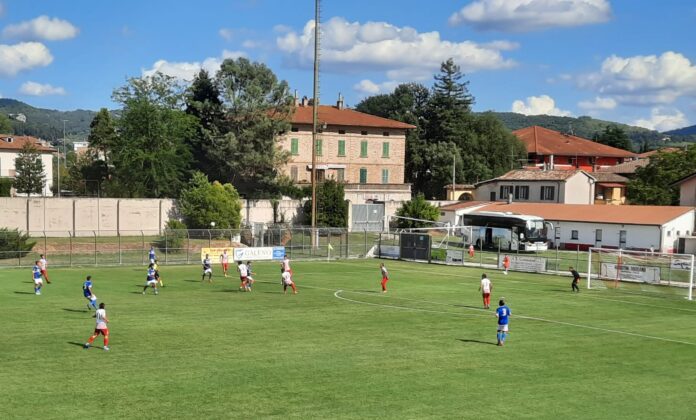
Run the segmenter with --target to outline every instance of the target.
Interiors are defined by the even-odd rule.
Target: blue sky
[[[340,91],[350,106],[371,94],[388,92],[400,82],[419,81],[429,86],[440,62],[452,56],[465,73],[476,101],[475,110],[514,111],[529,114],[586,115],[664,130],[696,124],[696,4],[687,1],[593,0],[359,0],[347,1],[324,0],[322,18],[323,41],[321,90],[323,103],[333,103]],[[312,79],[311,62],[313,0],[200,0],[193,2],[126,0],[103,2],[80,0],[0,0],[0,95],[24,101],[36,106],[60,109],[115,107],[110,98],[113,89],[124,84],[127,77],[139,77],[158,70],[187,80],[201,66],[213,70],[223,58],[242,55],[267,64],[302,95],[311,96]]]

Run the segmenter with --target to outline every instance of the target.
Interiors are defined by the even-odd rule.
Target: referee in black
[[[569,270],[573,277],[572,284],[571,284],[573,293],[574,292],[579,292],[580,290],[578,286],[578,285],[580,278],[580,274],[571,266],[570,265]]]

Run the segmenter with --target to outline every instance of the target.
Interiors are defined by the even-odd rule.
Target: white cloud
[[[277,33],[287,33],[292,31],[292,28],[289,26],[281,24],[280,24],[273,26],[273,31]]]
[[[662,132],[689,126],[689,121],[682,112],[676,109],[667,109],[660,107],[656,107],[651,109],[651,115],[649,119],[639,119],[633,122],[634,125]]]
[[[22,84],[19,91],[24,95],[37,96],[60,95],[64,95],[68,92],[62,87],[55,87],[49,84],[41,84],[33,81],[29,81]]]
[[[479,30],[493,30],[507,32],[524,32],[559,27],[570,27],[607,22],[611,17],[611,8],[608,0],[475,0],[450,16],[449,23],[454,26],[463,24],[470,25]]]
[[[322,67],[327,70],[337,72],[351,72],[384,71],[389,79],[416,80],[430,77],[439,67],[441,63],[451,57],[466,72],[511,68],[517,64],[513,61],[502,56],[501,51],[517,47],[517,44],[505,41],[497,41],[491,44],[480,44],[470,41],[454,42],[441,39],[440,35],[437,31],[421,33],[410,27],[398,27],[385,22],[349,22],[340,17],[333,17],[321,26],[322,36]],[[277,47],[285,54],[286,63],[294,67],[311,68],[313,62],[314,20],[309,20],[301,33],[291,31],[276,38]]]
[[[157,60],[150,69],[142,69],[142,77],[151,76],[158,72],[186,81],[191,81],[202,68],[207,71],[212,75],[218,71],[223,61],[228,58],[235,59],[247,55],[243,52],[239,51],[232,51],[224,50],[221,57],[210,57],[205,59],[201,62],[197,61],[193,62],[172,62],[165,60]]]
[[[28,70],[37,67],[41,67],[49,65],[54,60],[48,48],[43,44],[36,42],[24,42],[19,44],[9,45],[0,44],[0,76],[13,76],[22,71]]]
[[[554,99],[547,95],[543,95],[539,96],[526,97],[526,102],[521,100],[515,100],[512,105],[512,112],[528,115],[541,115],[564,116],[571,116],[571,112],[557,108]]]
[[[364,79],[354,85],[353,89],[358,92],[365,95],[373,95],[377,94],[390,92],[394,90],[399,83],[395,81],[389,81],[381,83],[376,83],[368,79]]]
[[[220,37],[221,37],[227,41],[231,41],[234,37],[234,33],[231,29],[227,28],[223,28],[218,31]]]
[[[592,100],[582,101],[578,103],[578,107],[582,109],[592,111],[607,110],[611,110],[617,107],[617,103],[614,99],[610,98],[605,98],[597,96]]]
[[[73,38],[79,33],[79,29],[67,21],[57,18],[51,18],[45,15],[42,15],[32,20],[10,25],[4,28],[2,33],[3,37],[25,40],[45,40],[52,41],[63,40]]]
[[[636,56],[625,58],[613,55],[605,59],[599,71],[579,77],[578,83],[581,87],[591,89],[604,96],[611,96],[619,102],[627,104],[639,105],[670,104],[682,96],[696,96],[696,66],[686,57],[679,53],[668,51],[659,56],[654,55],[644,56]]]

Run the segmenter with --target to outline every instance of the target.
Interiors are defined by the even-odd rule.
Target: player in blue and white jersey
[[[93,284],[90,276],[88,275],[85,280],[83,284],[83,296],[91,303],[87,304],[88,309],[94,308],[96,310],[98,309],[97,304],[97,296],[93,293],[92,288]]]
[[[496,316],[498,325],[497,330],[497,346],[503,346],[505,342],[506,336],[508,332],[509,322],[509,318],[511,314],[510,308],[505,305],[504,299],[500,299],[499,306],[496,310],[495,316]]]
[[[205,279],[205,276],[208,275],[208,282],[212,284],[212,263],[208,253],[202,261],[202,267],[203,269],[201,281],[202,283]]]
[[[32,276],[34,284],[34,290],[36,295],[41,295],[41,289],[43,286],[43,282],[40,261],[36,260],[32,270]]]
[[[152,287],[156,296],[158,293],[158,287],[157,289],[158,282],[156,276],[156,271],[154,267],[154,263],[150,263],[148,267],[146,281],[142,294],[145,294],[148,287]]]
[[[149,260],[150,264],[154,264],[156,259],[155,251],[153,246],[152,245],[149,251]]]

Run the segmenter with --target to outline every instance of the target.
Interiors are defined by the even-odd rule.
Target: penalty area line
[[[453,315],[461,317],[479,317],[484,315],[476,314],[464,314],[446,311],[440,311],[417,308],[406,307],[402,306],[374,303],[356,300],[347,298],[340,295],[344,290],[338,290],[334,292],[334,296],[338,299],[354,303],[372,306],[394,309],[410,311],[433,313],[440,314]]]

